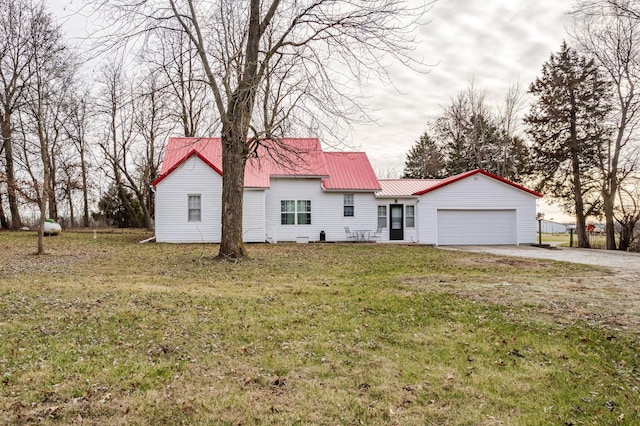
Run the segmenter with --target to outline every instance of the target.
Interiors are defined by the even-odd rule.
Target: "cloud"
[[[419,30],[418,38],[420,43],[414,53],[416,58],[423,58],[428,63],[437,63],[428,74],[421,74],[405,69],[393,67],[392,75],[397,88],[372,85],[368,89],[374,94],[370,99],[371,106],[377,111],[374,115],[379,121],[380,126],[355,126],[354,142],[361,145],[377,170],[402,169],[405,155],[427,126],[427,121],[440,114],[442,110],[459,91],[464,90],[473,78],[477,88],[486,88],[490,102],[496,103],[502,100],[511,84],[518,81],[524,90],[539,75],[542,65],[567,37],[565,28],[568,23],[567,13],[572,3],[565,0],[539,0],[535,2],[521,2],[510,0],[442,0],[435,3],[430,13],[430,22]]]

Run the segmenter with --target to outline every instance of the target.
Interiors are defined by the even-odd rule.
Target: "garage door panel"
[[[438,245],[481,245],[516,244],[516,210],[438,210],[437,219]]]

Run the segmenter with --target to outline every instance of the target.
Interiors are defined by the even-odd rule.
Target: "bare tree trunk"
[[[617,248],[615,233],[615,214],[614,210],[615,206],[615,200],[617,189],[609,188],[609,191],[602,191],[602,195],[605,219],[605,227],[606,249],[609,250],[616,250]],[[614,182],[609,182],[610,186],[615,186]]]
[[[56,195],[55,169],[53,155],[52,153],[48,155],[48,159],[49,163],[44,165],[44,169],[48,169],[49,177],[49,181],[48,198],[49,196],[48,206],[49,218],[56,220],[58,220],[58,205]]]
[[[40,213],[38,235],[38,241],[37,254],[41,255],[45,254],[44,243],[44,227],[46,216],[47,203],[48,197],[47,193],[49,188],[48,187],[49,173],[45,167],[44,178],[44,182],[42,188],[42,192],[40,206]]]
[[[75,225],[74,209],[72,197],[72,192],[69,187],[67,188],[69,188],[66,195],[67,195],[69,208],[70,216],[70,222],[69,227],[73,228]]]
[[[37,254],[41,255],[45,254],[44,243],[44,227],[46,216],[47,205],[50,195],[50,171],[48,166],[49,162],[48,140],[43,130],[41,121],[43,114],[40,107],[38,108],[39,114],[37,118],[38,124],[38,136],[40,144],[40,152],[44,168],[44,173],[42,189],[42,194],[40,198],[40,214],[38,236],[38,243]],[[40,98],[39,102],[43,101]]]
[[[570,128],[570,143],[574,146],[572,150],[572,179],[574,187],[574,192],[576,215],[576,227],[578,239],[578,247],[583,248],[590,248],[590,244],[586,228],[586,221],[582,185],[581,177],[582,173],[580,163],[579,151],[578,147],[576,101],[575,96],[572,92],[571,97]]]
[[[9,224],[7,220],[3,205],[2,196],[1,192],[0,194],[0,229],[9,229]]]
[[[18,205],[17,196],[17,185],[15,177],[14,163],[12,141],[12,132],[9,112],[5,112],[4,119],[0,124],[5,156],[5,170],[7,185],[7,191],[9,206],[11,216],[10,229],[17,230],[23,226]]]
[[[242,219],[244,186],[244,175],[246,159],[244,151],[246,140],[246,133],[230,128],[223,128],[222,137],[223,156],[222,163],[224,177],[222,191],[222,236],[218,257],[223,258],[239,259],[248,256],[243,243]]]
[[[634,231],[635,225],[637,218],[631,218],[628,216],[619,221],[621,226],[620,239],[620,243],[618,249],[622,251],[627,251],[633,239],[634,235]]]
[[[88,188],[87,167],[85,162],[84,153],[84,149],[82,149],[80,153],[81,168],[82,180],[83,202],[83,227],[88,228],[90,224],[89,221]]]
[[[584,202],[582,194],[582,188],[579,161],[578,157],[575,153],[572,160],[573,172],[573,179],[575,195],[576,221],[576,228],[578,239],[578,247],[583,248],[590,248],[590,244],[586,228],[586,219],[584,211]]]

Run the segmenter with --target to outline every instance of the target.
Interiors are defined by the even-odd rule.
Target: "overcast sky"
[[[427,122],[440,114],[453,98],[473,80],[476,87],[487,90],[491,102],[496,105],[502,101],[512,83],[519,81],[525,90],[540,73],[542,65],[552,53],[558,51],[563,40],[567,37],[566,28],[569,21],[565,14],[571,7],[571,0],[438,0],[430,13],[431,22],[421,28],[416,54],[429,63],[438,63],[425,75],[405,70],[394,71],[393,78],[399,90],[373,83],[363,90],[372,96],[369,102],[376,111],[374,115],[379,124],[355,127],[353,143],[367,153],[377,172],[402,171],[406,153],[425,130]]]

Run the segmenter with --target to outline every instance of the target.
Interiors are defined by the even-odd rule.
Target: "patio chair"
[[[350,231],[349,227],[344,226],[346,227],[344,227],[346,235],[348,241],[355,241],[355,235]]]
[[[376,242],[381,242],[381,238],[382,228],[378,227],[374,233],[373,232],[373,236],[372,240]]]

